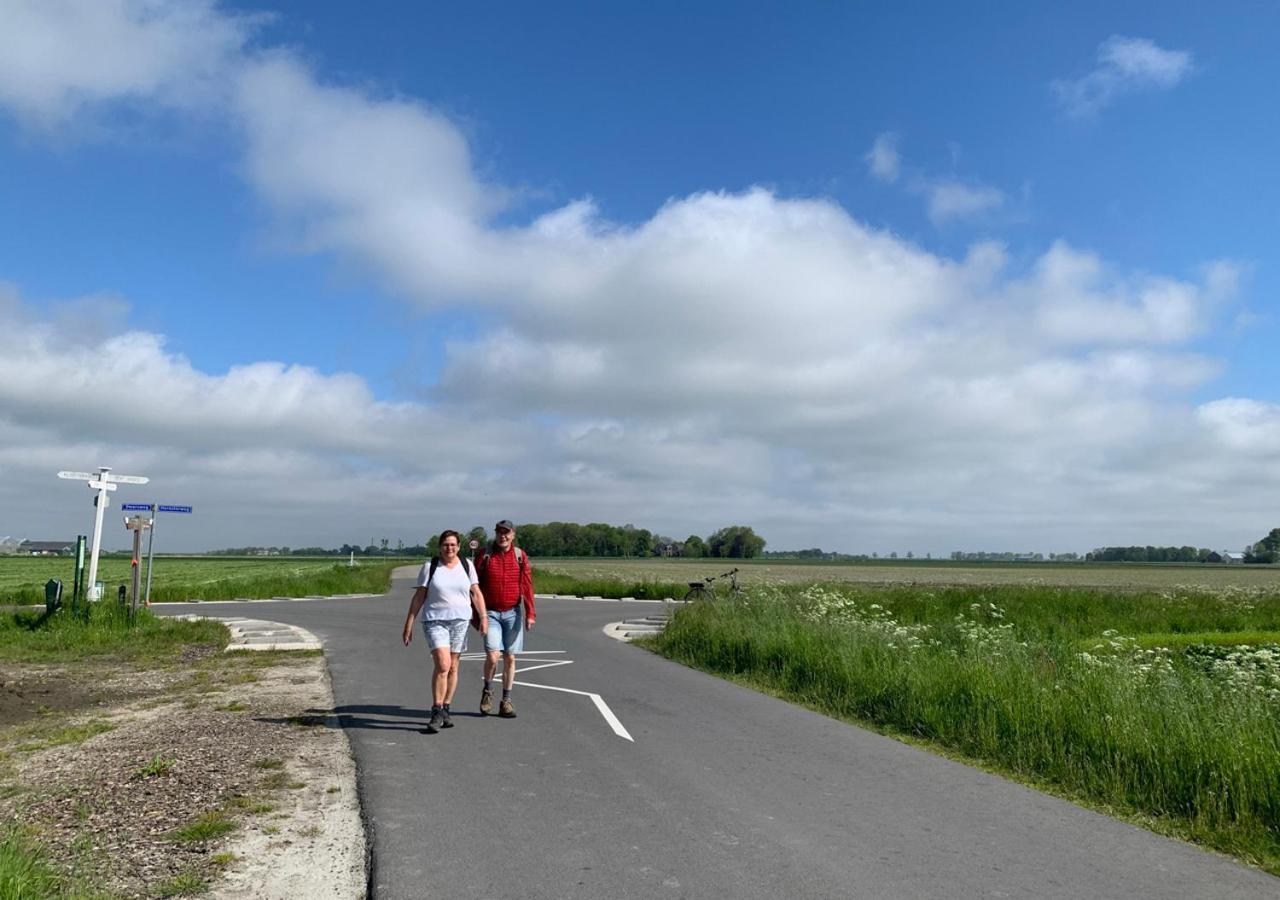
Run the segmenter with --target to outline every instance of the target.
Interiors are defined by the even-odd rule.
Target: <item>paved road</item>
[[[651,604],[545,600],[530,639],[518,681],[581,692],[517,686],[517,720],[478,717],[480,662],[464,661],[455,728],[430,737],[421,730],[427,716],[429,660],[420,632],[407,650],[398,641],[410,588],[400,580],[386,599],[201,604],[209,615],[244,615],[302,625],[324,639],[338,706],[356,757],[362,799],[373,848],[373,897],[671,898],[959,898],[974,897],[1277,898],[1280,880],[936,756],[674,664],[602,635],[603,624],[652,611]],[[620,737],[588,694],[598,694],[632,740]]]

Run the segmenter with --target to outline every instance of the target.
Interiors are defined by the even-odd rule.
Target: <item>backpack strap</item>
[[[460,557],[460,561],[462,562],[464,569],[468,575],[469,580],[472,573],[471,561],[468,558],[464,557]]]
[[[439,557],[433,556],[430,561],[428,581],[425,587],[428,591],[432,580],[440,562]]]

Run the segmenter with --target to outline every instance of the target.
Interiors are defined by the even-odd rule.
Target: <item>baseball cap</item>
[[[504,519],[497,522],[495,526],[495,530],[507,530],[514,531],[515,527],[511,521],[506,519]]]

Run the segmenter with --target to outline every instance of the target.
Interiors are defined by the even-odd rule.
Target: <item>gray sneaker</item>
[[[493,697],[491,688],[483,689],[479,708],[482,715],[490,715],[493,711]]]
[[[515,718],[516,714],[514,707],[510,699],[503,699],[500,704],[499,711],[499,716],[505,718]]]

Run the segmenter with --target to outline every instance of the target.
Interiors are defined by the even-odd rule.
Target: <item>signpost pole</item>
[[[110,467],[99,467],[98,483],[101,485],[98,490],[88,576],[87,579],[89,599],[94,600],[101,599],[96,595],[96,581],[102,533],[103,517],[108,501],[108,490],[105,476],[110,471]]]
[[[84,586],[86,537],[78,534],[75,555],[75,565],[71,608],[73,614],[77,613],[81,603],[85,602],[83,596]]]
[[[151,529],[148,542],[147,567],[147,572],[144,599],[144,606],[148,608],[151,606],[150,599],[152,579],[154,540],[156,521],[156,504],[151,504]]]
[[[135,617],[138,609],[140,589],[140,564],[141,536],[144,525],[141,517],[136,517],[132,526],[133,534],[133,542],[131,566],[131,585],[130,618]]]

